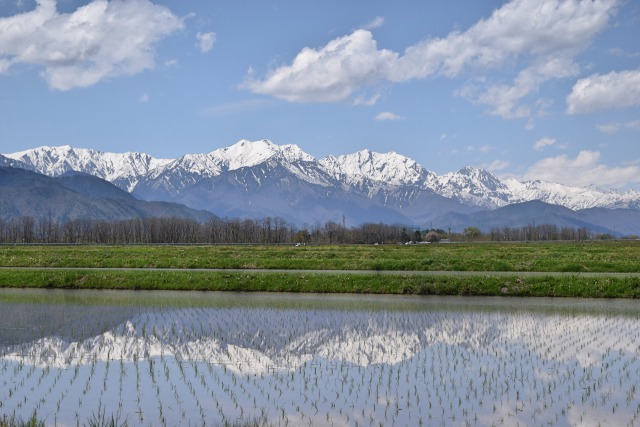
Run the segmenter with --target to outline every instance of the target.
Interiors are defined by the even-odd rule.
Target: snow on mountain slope
[[[72,170],[92,174],[107,180],[131,192],[139,185],[147,190],[160,191],[170,197],[203,180],[244,168],[259,168],[259,173],[241,174],[248,179],[253,176],[259,186],[261,176],[277,168],[283,168],[300,180],[328,188],[336,188],[380,201],[402,198],[396,205],[406,207],[414,195],[427,190],[470,206],[492,209],[514,203],[537,200],[574,209],[597,207],[640,209],[640,192],[634,190],[621,193],[590,188],[579,188],[539,181],[520,182],[513,179],[502,180],[485,170],[469,167],[439,176],[426,169],[415,161],[394,152],[384,154],[365,150],[351,154],[327,157],[319,160],[301,150],[297,145],[278,145],[268,140],[251,141],[241,140],[230,146],[202,154],[188,154],[176,159],[157,159],[143,153],[109,153],[88,149],[72,148],[68,146],[39,148],[4,155],[8,158],[19,161],[39,172],[51,176],[57,176]]]
[[[320,160],[320,164],[336,179],[350,185],[360,185],[366,180],[382,182],[393,185],[413,185],[422,186],[427,177],[433,174],[411,159],[393,152],[383,154],[370,151],[365,149],[352,154],[337,156],[329,156]]]
[[[7,157],[0,154],[0,167],[11,167],[25,169],[33,171],[33,169],[31,166],[24,163],[20,161]]]
[[[229,171],[258,166],[262,164],[269,163],[272,167],[277,165],[281,166],[302,180],[315,184],[326,186],[331,184],[330,180],[320,168],[315,158],[301,150],[297,145],[291,144],[279,146],[268,140],[253,141],[242,140],[231,146],[210,153],[224,160]]]
[[[438,177],[429,183],[430,187],[437,193],[448,198],[455,198],[459,200],[464,204],[486,208],[494,208],[506,205],[511,195],[508,187],[496,177],[490,173],[484,170],[467,166],[454,173],[448,173]]]
[[[220,159],[226,170],[233,171],[238,169],[255,167],[264,164],[268,164],[272,167],[281,166],[302,180],[315,184],[326,186],[331,184],[330,180],[320,168],[315,158],[302,150],[296,145],[291,144],[279,146],[268,140],[253,141],[241,140],[231,146],[213,151],[210,156]]]
[[[337,156],[329,156],[320,160],[319,163],[323,169],[347,191],[353,191],[372,199],[377,199],[385,205],[391,204],[399,207],[411,205],[414,198],[424,190],[427,182],[435,179],[436,175],[424,168],[414,160],[393,152],[385,154],[364,150],[352,154]]]
[[[287,145],[279,146],[268,140],[253,141],[241,140],[232,146],[215,150],[209,153],[201,154],[188,154],[165,164],[149,172],[147,176],[143,178],[143,185],[162,190],[168,194],[175,195],[181,190],[197,183],[205,179],[216,177],[226,172],[255,167],[265,164],[278,165],[282,166],[301,179],[313,183],[323,185],[330,185],[330,181],[323,171],[319,170],[316,159],[304,152],[297,145]]]
[[[493,209],[515,203],[519,203],[537,200],[552,204],[563,206],[573,210],[597,207],[614,208],[628,208],[635,209],[640,208],[640,192],[631,190],[624,193],[619,193],[612,190],[605,191],[594,188],[585,188],[573,187],[555,183],[550,183],[537,180],[521,182],[511,178],[502,180],[485,170],[467,166],[459,171],[438,176],[426,185],[436,193],[449,198],[457,199],[467,205],[476,206],[489,209]]]
[[[258,165],[272,159],[283,160],[289,163],[300,161],[312,162],[316,159],[304,152],[297,145],[285,145],[279,146],[268,140],[253,141],[241,140],[231,146],[213,151],[211,155],[221,159],[226,163],[228,170],[235,170],[244,167],[250,167]]]
[[[507,203],[514,203],[537,200],[566,207],[575,210],[598,207],[609,208],[627,208],[636,209],[640,208],[640,192],[632,190],[622,193],[618,193],[612,190],[604,191],[594,188],[586,188],[572,187],[560,184],[544,182],[540,180],[520,182],[514,179],[507,179],[502,182],[508,189],[509,197]]]
[[[129,152],[120,154],[103,152],[91,149],[75,148],[66,145],[57,147],[42,146],[35,149],[18,152],[5,155],[6,157],[23,162],[34,167],[37,172],[50,176],[58,176],[70,171],[82,172],[97,176],[111,182],[128,191],[132,191],[140,178],[154,169],[167,163],[167,159],[157,159],[147,154],[134,152]]]
[[[141,176],[137,186],[150,187],[157,190],[161,190],[170,195],[175,195],[182,189],[190,186],[204,179],[214,177],[220,175],[225,167],[224,162],[219,158],[208,154],[188,154],[171,161],[152,170],[145,176]]]

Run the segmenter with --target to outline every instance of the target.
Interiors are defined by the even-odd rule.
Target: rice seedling
[[[51,335],[48,330],[17,344],[0,346],[0,413],[8,408],[25,418],[37,411],[47,424],[92,424],[114,421],[116,425],[174,425],[178,424],[255,425],[269,424],[292,425],[343,424],[364,426],[395,425],[572,425],[591,418],[615,425],[634,425],[640,416],[637,379],[640,375],[640,311],[631,303],[616,301],[511,300],[508,308],[492,301],[449,298],[390,298],[358,297],[244,296],[198,295],[191,299],[181,295],[181,305],[149,305],[145,295],[126,293],[122,303],[127,310],[112,310],[95,319],[82,312],[72,334]],[[63,317],[64,307],[52,313]],[[36,303],[32,310],[44,309]]]

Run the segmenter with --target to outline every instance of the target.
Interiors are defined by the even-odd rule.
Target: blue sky
[[[486,168],[499,176],[621,189],[640,188],[640,3],[633,0],[563,0],[305,1],[159,1],[0,0],[0,152],[8,153],[44,145],[66,145],[114,152],[139,151],[170,159],[188,153],[202,153],[233,144],[240,139],[269,139],[278,144],[296,144],[316,158],[350,153],[366,148],[380,152],[395,151],[414,159],[439,175],[469,165]]]

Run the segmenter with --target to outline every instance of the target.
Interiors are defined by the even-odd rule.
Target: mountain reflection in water
[[[587,425],[598,422],[634,426],[640,414],[636,388],[640,372],[640,309],[628,301],[483,298],[401,297],[124,292],[2,291],[0,297],[0,413],[17,414],[26,418],[35,412],[49,424],[82,424],[102,410],[132,425],[214,424],[255,421],[278,425],[420,425],[512,424],[531,425]]]

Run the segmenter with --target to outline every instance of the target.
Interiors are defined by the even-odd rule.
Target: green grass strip
[[[610,241],[606,242],[518,243],[467,243],[416,245],[410,246],[390,244],[376,246],[372,245],[282,246],[196,246],[165,245],[115,246],[98,245],[76,246],[0,246],[0,267],[57,267],[154,268],[263,269],[426,271],[490,271],[585,272],[640,272],[640,241]]]
[[[640,277],[590,277],[575,275],[558,276],[553,274],[533,277],[483,275],[455,275],[421,276],[401,274],[394,275],[366,274],[335,274],[252,272],[229,272],[134,270],[129,271],[81,270],[39,270],[5,269],[0,271],[0,287],[11,288],[92,289],[213,291],[264,292],[341,293],[502,296],[618,298],[640,298]]]

